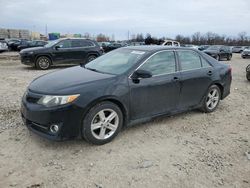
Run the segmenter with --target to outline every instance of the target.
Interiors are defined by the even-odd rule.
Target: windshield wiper
[[[100,72],[98,70],[91,68],[87,67],[84,65],[82,65],[83,68],[96,72]]]

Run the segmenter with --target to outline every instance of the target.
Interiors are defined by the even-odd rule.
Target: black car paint
[[[28,41],[25,43],[21,44],[16,48],[20,51],[24,49],[37,47],[41,47],[45,46],[48,42],[39,40],[34,40],[36,41]]]
[[[209,48],[205,50],[203,50],[203,52],[209,55],[214,58],[217,58],[219,56],[221,58],[229,58],[231,56],[232,58],[232,53],[228,47],[224,46],[220,46],[218,49],[214,50],[210,50]]]
[[[29,85],[27,93],[23,97],[21,110],[23,118],[28,128],[37,133],[50,139],[59,140],[72,138],[81,136],[82,121],[85,115],[92,106],[102,101],[107,100],[114,102],[121,108],[124,116],[124,120],[128,126],[141,122],[144,122],[161,115],[169,115],[200,107],[209,85],[216,84],[221,88],[222,94],[221,100],[230,94],[231,74],[229,65],[222,64],[204,53],[193,50],[210,63],[212,66],[203,70],[181,71],[176,51],[177,69],[176,73],[150,78],[135,80],[131,77],[138,66],[154,53],[164,50],[180,50],[178,49],[188,50],[184,48],[150,47],[130,47],[130,49],[141,50],[146,50],[149,52],[140,61],[124,74],[116,75],[105,74],[91,71],[79,66],[66,69],[56,72],[47,74],[36,79]],[[72,103],[56,107],[47,108],[37,104],[36,101],[44,95],[68,95],[80,93],[80,97]],[[48,126],[54,123],[58,123],[61,127],[58,135],[50,134]],[[43,130],[35,124],[45,126]]]
[[[63,64],[83,64],[87,62],[87,57],[91,55],[95,55],[97,57],[101,55],[102,53],[101,49],[97,43],[97,42],[87,39],[60,39],[62,40],[58,40],[58,43],[53,45],[54,46],[49,47],[43,46],[45,47],[37,47],[21,50],[20,54],[21,58],[21,62],[26,65],[34,66],[36,62],[36,61],[39,57],[44,56],[48,57],[52,61],[52,65]],[[87,40],[92,42],[95,46],[91,47],[85,47],[65,48],[56,48],[57,44],[64,40]],[[29,53],[34,52],[31,54]]]

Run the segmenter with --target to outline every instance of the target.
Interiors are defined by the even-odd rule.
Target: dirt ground
[[[223,61],[223,63],[230,63],[233,69],[233,79],[230,96],[221,102],[215,113],[205,114],[198,111],[193,111],[170,117],[161,118],[151,122],[126,129],[119,134],[111,143],[101,146],[93,146],[81,140],[77,140],[62,142],[55,142],[46,140],[28,131],[21,121],[19,109],[21,98],[27,86],[35,78],[50,71],[57,71],[63,68],[54,68],[48,71],[39,71],[21,64],[19,60],[12,57],[13,53],[6,58],[5,54],[0,54],[0,173],[0,187],[33,187],[73,187],[77,188],[82,187],[104,188],[117,187],[170,188],[205,188],[219,187],[250,188],[250,161],[244,153],[250,151],[250,85],[245,76],[245,67],[250,63],[250,59],[242,59],[239,54],[234,54],[231,62]]]

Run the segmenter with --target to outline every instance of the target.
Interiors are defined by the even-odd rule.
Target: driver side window
[[[64,40],[60,42],[56,45],[59,46],[61,47],[59,48],[71,48],[71,44],[69,40]]]
[[[175,55],[173,51],[165,51],[156,54],[149,59],[148,59],[146,63],[143,64],[140,68],[140,70],[145,70],[151,72],[153,76],[165,74],[174,73],[176,70]]]

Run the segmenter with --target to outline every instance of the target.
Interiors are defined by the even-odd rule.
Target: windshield
[[[211,46],[206,49],[208,50],[219,50],[221,46]]]
[[[54,41],[49,41],[48,44],[45,45],[45,47],[51,47],[59,42],[59,40],[52,40]]]
[[[105,73],[118,75],[123,73],[130,69],[133,65],[134,65],[143,57],[146,52],[142,51],[135,50],[123,48],[120,48],[120,49],[112,51],[102,56],[101,56],[85,65],[85,68],[94,70],[98,72],[102,72]]]

